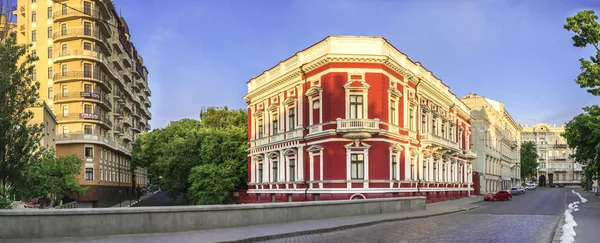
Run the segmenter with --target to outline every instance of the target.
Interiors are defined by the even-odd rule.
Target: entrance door
[[[546,177],[545,175],[542,175],[539,177],[539,181],[538,186],[541,187],[545,187],[546,185]]]

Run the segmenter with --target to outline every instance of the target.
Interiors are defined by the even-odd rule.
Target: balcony
[[[53,14],[54,21],[61,20],[65,20],[81,18],[86,18],[91,20],[95,20],[99,18],[100,18],[100,14],[99,10],[95,9],[78,7],[73,7],[71,8],[65,8],[55,12]]]
[[[71,50],[66,50],[58,52],[58,57],[55,58],[55,61],[65,61],[75,59],[85,59],[93,61],[102,62],[103,62],[103,58],[100,52],[98,52],[90,50],[74,49],[69,49]]]
[[[54,102],[57,103],[74,100],[79,101],[93,101],[100,102],[102,96],[100,92],[95,91],[93,92],[72,92],[57,94],[53,97]]]
[[[122,118],[123,116],[123,111],[119,108],[117,108],[113,110],[113,112],[114,116],[118,118]]]
[[[335,120],[337,121],[336,133],[341,134],[346,138],[351,139],[361,139],[370,138],[373,134],[377,134],[381,131],[379,125],[380,121],[378,118],[372,119],[343,119],[339,118]]]
[[[141,132],[141,128],[136,124],[132,124],[133,126],[132,125],[131,130],[137,133],[140,133]]]
[[[90,112],[83,112],[85,113],[59,114],[56,115],[56,119],[59,123],[80,122],[90,122],[98,124],[103,126],[108,129],[112,129],[112,122],[107,118],[109,117],[102,117],[98,114],[100,113]]]
[[[420,137],[421,144],[427,145],[431,145],[435,147],[440,147],[445,149],[449,149],[455,151],[459,151],[460,149],[459,144],[456,142],[451,141],[445,138],[429,133],[423,133],[425,134],[420,134],[419,133]]]
[[[131,119],[129,117],[125,117],[123,121],[122,120],[123,125],[127,127],[131,127],[132,125]]]
[[[90,81],[95,82],[100,84],[105,90],[110,91],[111,87],[109,82],[105,75],[101,72],[81,71],[69,71],[65,72],[55,73],[53,79],[55,83],[67,81]]]
[[[87,134],[86,133],[82,131],[77,131],[79,132],[73,132],[66,134],[57,134],[56,138],[57,144],[71,143],[76,142],[88,143],[89,142],[95,142],[107,144],[113,146],[115,145],[115,142],[108,137],[106,137],[99,135],[91,133]]]
[[[580,172],[584,169],[581,168],[576,168],[573,170]]]
[[[554,144],[554,148],[567,148],[567,144]]]
[[[105,42],[107,41],[105,37],[97,30],[94,30],[82,28],[70,28],[59,31],[57,31],[53,33],[53,37],[55,41],[61,40],[64,41],[72,39],[86,38],[100,42]]]
[[[567,159],[567,156],[555,156],[553,157],[549,157],[553,160],[562,160],[560,161],[565,160]]]
[[[563,168],[554,168],[554,172],[555,172],[565,173],[569,170],[571,169]]]

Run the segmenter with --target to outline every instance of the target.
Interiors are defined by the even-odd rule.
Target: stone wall
[[[141,234],[175,232],[252,226],[262,224],[273,224],[297,221],[364,215],[391,213],[405,211],[426,210],[425,197],[403,197],[397,198],[332,201],[295,202],[287,203],[225,205],[122,208],[64,209],[32,210],[0,210],[0,239],[103,236],[127,234]]]

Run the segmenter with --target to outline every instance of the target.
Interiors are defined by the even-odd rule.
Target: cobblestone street
[[[540,188],[535,191],[531,191],[519,196],[513,196],[512,201],[486,202],[477,203],[480,208],[466,212],[413,220],[386,223],[365,227],[321,234],[305,235],[268,241],[267,242],[377,242],[385,243],[390,242],[480,242],[516,242],[545,243],[550,241],[561,214],[564,210],[566,193],[570,188]]]

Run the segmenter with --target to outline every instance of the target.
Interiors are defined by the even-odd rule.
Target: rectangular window
[[[84,22],[84,35],[89,36],[93,35],[92,34],[91,22]]]
[[[85,180],[93,180],[93,168],[85,168]]]
[[[361,95],[350,95],[350,108],[349,106],[350,114],[350,118],[348,119],[362,119],[363,117],[363,96]]]
[[[295,110],[294,108],[290,108],[288,111],[288,131],[291,131],[295,129]]]
[[[31,35],[32,41],[34,41],[35,42],[37,38],[37,35],[36,30],[32,30],[32,34]]]
[[[51,18],[53,17],[52,8],[53,7],[48,7],[47,10],[47,18]]]
[[[273,180],[271,181],[276,182],[278,181],[278,161],[272,161],[273,165],[272,163],[272,174]]]
[[[48,99],[52,99],[54,97],[53,88],[54,87],[48,87]]]
[[[37,16],[36,11],[32,11],[31,20],[32,22],[36,22],[37,18]]]
[[[92,92],[92,85],[90,84],[84,84],[84,92]]]
[[[104,179],[103,167],[101,165],[100,167],[99,173],[100,175],[100,181],[103,181]]]
[[[258,179],[258,183],[262,183],[263,181],[263,163],[258,163],[258,173],[257,175]]]
[[[441,134],[443,138],[446,138],[446,134],[445,123],[442,123],[441,126]]]
[[[63,77],[67,76],[67,70],[68,72],[67,64],[62,64],[61,67],[61,73]]]
[[[83,43],[84,47],[84,50],[90,50],[91,52],[92,48],[92,44],[89,42],[85,42]]]
[[[454,128],[452,128],[452,125],[449,130],[449,133],[450,139],[452,142],[456,141],[454,135]]]
[[[411,166],[410,172],[410,176],[411,180],[414,180],[414,168],[415,164],[414,163],[415,159],[413,158],[411,158],[410,161],[410,168]]]
[[[52,26],[51,26],[47,28],[47,36],[48,38],[52,38],[53,34],[52,36]]]
[[[66,85],[62,85],[62,93],[63,97],[67,97],[68,95],[68,86]]]
[[[85,147],[84,151],[84,155],[86,159],[93,159],[93,147]]]
[[[364,154],[351,154],[351,179],[364,179]]]
[[[437,122],[437,120],[436,119],[432,119],[432,131],[434,135],[438,135],[438,131],[436,126]]]
[[[92,78],[92,64],[88,63],[84,63],[84,77],[87,78]]]
[[[52,79],[53,77],[53,67],[48,67],[48,71],[47,75],[48,79]]]
[[[392,155],[391,162],[392,163],[391,166],[392,180],[397,180],[397,171],[398,167],[397,157],[396,155]]]
[[[273,114],[272,121],[272,135],[276,135],[278,132],[278,116],[276,113],[274,116]]]
[[[67,27],[66,23],[62,23],[64,24],[61,24],[61,35],[67,35]],[[62,14],[67,14],[65,13],[64,13]]]
[[[68,105],[63,105],[62,107],[62,111],[63,117],[67,117],[69,112],[68,111]]]
[[[92,105],[90,104],[84,104],[84,113],[88,114],[92,114]]]
[[[295,171],[296,173],[295,166],[295,159],[291,158],[289,160],[288,158],[289,174],[289,181],[293,182],[294,180],[295,182]]]
[[[83,10],[84,14],[89,15],[91,15],[91,3],[87,1],[84,2],[84,6]]]
[[[32,50],[32,55],[33,57],[37,57],[37,52],[34,48],[34,50]]]
[[[422,114],[422,120],[421,118],[422,123],[421,130],[420,132],[422,133],[426,133],[427,131],[427,118],[426,114]]]
[[[263,126],[262,119],[259,119],[258,122],[258,137],[259,139],[263,137]]]
[[[69,131],[68,126],[63,126],[62,129],[63,136],[65,136],[69,134]]]
[[[397,115],[398,117],[397,110],[397,105],[395,100],[390,100],[390,124],[395,125],[397,125]]]
[[[68,13],[68,8],[66,4],[62,4],[61,8],[62,7],[61,11],[62,9],[62,14],[65,15]]]
[[[52,47],[48,47],[48,58],[52,58],[53,56],[53,48]]]

